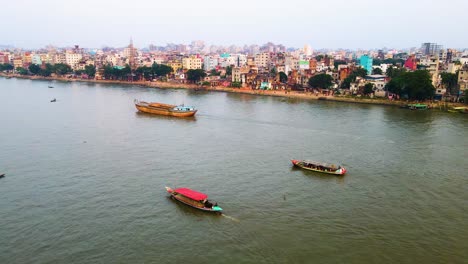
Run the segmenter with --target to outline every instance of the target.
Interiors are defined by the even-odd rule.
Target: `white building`
[[[68,52],[65,55],[65,59],[66,63],[74,69],[75,69],[75,67],[79,62],[82,58],[82,55],[78,53],[74,53]]]
[[[184,69],[202,69],[202,62],[201,58],[199,58],[194,56],[190,56],[192,57],[184,58],[182,60],[182,65]]]
[[[205,56],[203,62],[204,69],[205,71],[209,71],[215,69],[218,65],[218,58],[217,58],[210,56]]]

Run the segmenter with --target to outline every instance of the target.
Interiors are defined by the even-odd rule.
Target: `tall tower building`
[[[136,59],[137,55],[137,50],[133,45],[133,41],[131,37],[130,42],[130,43],[127,48],[125,48],[123,53],[124,57],[128,58],[129,65],[132,70],[137,68],[138,67]]]
[[[304,54],[307,56],[311,56],[313,52],[312,53],[312,49],[310,45],[309,44],[305,44],[303,50]]]
[[[421,51],[423,55],[427,56],[431,56],[438,55],[440,50],[443,49],[443,46],[435,43],[423,43],[421,47]]]

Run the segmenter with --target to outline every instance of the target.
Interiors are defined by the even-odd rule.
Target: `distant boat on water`
[[[428,105],[424,104],[416,103],[418,104],[409,104],[401,106],[401,108],[404,108],[412,110],[426,110],[430,108]]]
[[[5,176],[4,172],[3,174],[0,174],[0,178],[6,177]]]
[[[50,101],[51,102],[56,102],[56,99],[55,98]]]
[[[48,86],[48,88],[55,88],[52,86]]]
[[[337,165],[319,162],[302,160],[291,160],[292,164],[303,169],[312,171],[330,174],[339,175],[344,175],[347,171],[344,167]]]
[[[134,102],[136,107],[139,111],[152,114],[169,116],[180,117],[189,117],[194,116],[197,111],[194,107],[181,105],[174,105],[166,104],[155,102],[147,102],[136,100]]]

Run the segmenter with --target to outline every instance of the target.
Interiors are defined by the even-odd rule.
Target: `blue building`
[[[364,55],[360,57],[360,66],[361,66],[365,69],[366,69],[368,75],[372,74],[372,71],[373,59],[367,55]]]

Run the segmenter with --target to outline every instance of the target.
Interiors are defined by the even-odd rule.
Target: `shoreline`
[[[384,99],[349,97],[328,95],[316,95],[311,92],[307,92],[280,90],[256,90],[241,88],[233,88],[221,86],[201,86],[193,84],[189,84],[169,82],[135,81],[103,80],[56,77],[28,76],[13,74],[0,73],[0,76],[14,78],[36,80],[42,80],[72,82],[82,82],[108,84],[131,85],[137,85],[151,88],[170,89],[177,89],[196,90],[220,92],[233,93],[247,94],[263,96],[269,96],[300,99],[313,100],[320,100],[338,102],[380,105],[391,106],[395,106],[399,107],[407,104],[414,103],[409,101],[392,101]],[[424,102],[427,104],[433,109],[446,109],[450,107],[467,106],[461,103],[445,102]]]

